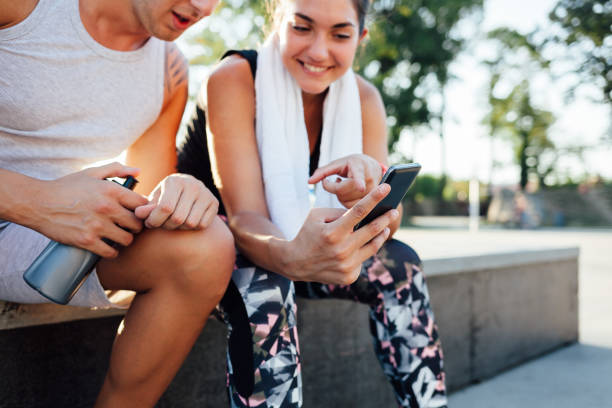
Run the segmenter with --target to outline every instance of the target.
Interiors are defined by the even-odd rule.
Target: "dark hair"
[[[365,20],[368,10],[370,2],[370,0],[353,0],[354,5],[357,12],[359,24],[359,33],[361,34],[363,31],[365,27]]]
[[[270,16],[272,27],[272,31],[277,28],[283,5],[283,2],[288,0],[266,0],[266,7],[269,18]],[[365,27],[365,21],[368,10],[370,4],[370,0],[352,0],[354,6],[357,13],[359,26],[359,34],[361,34]]]

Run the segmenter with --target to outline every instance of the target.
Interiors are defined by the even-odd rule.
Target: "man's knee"
[[[213,295],[220,298],[223,294],[231,276],[235,258],[234,240],[231,233],[225,224],[220,219],[216,218],[208,228],[203,230],[179,232],[180,237],[168,241],[163,249],[166,253],[173,270],[167,271],[166,278],[170,280],[173,285],[182,292],[188,293]]]

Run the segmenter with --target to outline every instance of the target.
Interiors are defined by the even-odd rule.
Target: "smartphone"
[[[390,184],[391,190],[387,196],[374,207],[370,213],[355,226],[354,231],[365,225],[386,212],[398,206],[412,184],[421,168],[421,165],[417,163],[410,163],[408,164],[402,164],[391,166],[383,176],[380,184],[385,183]]]

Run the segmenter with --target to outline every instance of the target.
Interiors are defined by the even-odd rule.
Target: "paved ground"
[[[450,408],[508,408],[512,407],[567,408],[612,407],[612,229],[546,229],[529,231],[482,228],[477,232],[467,232],[465,220],[418,219],[416,228],[403,229],[398,234],[401,239],[411,244],[424,259],[506,251],[526,248],[531,249],[575,246],[580,248],[579,295],[579,319],[580,343],[552,353],[499,375],[491,380],[467,388],[450,395]]]

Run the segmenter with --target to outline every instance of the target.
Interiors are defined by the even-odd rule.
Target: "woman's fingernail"
[[[389,236],[390,232],[390,228],[387,227],[383,232],[385,238]]]
[[[393,209],[392,211],[391,209],[391,217],[395,219],[396,218],[399,216],[399,211],[397,209]]]

